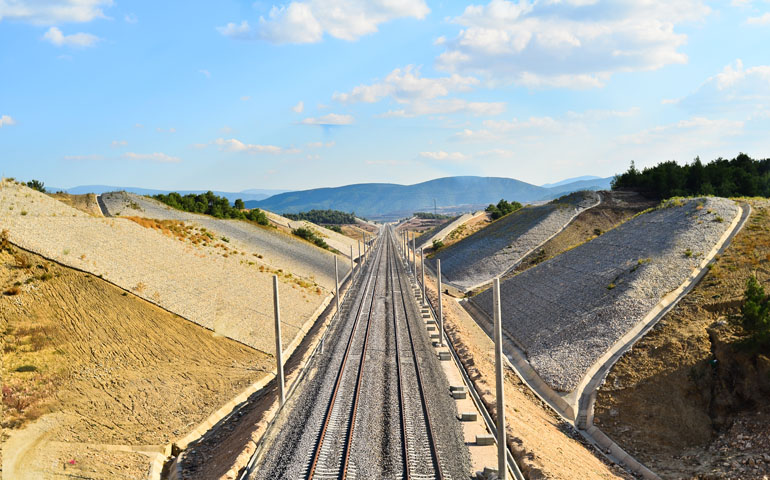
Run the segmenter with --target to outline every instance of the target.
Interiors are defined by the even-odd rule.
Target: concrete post
[[[358,245],[358,249],[359,267],[359,273],[362,264],[361,249],[361,244],[360,240],[357,240]]]
[[[494,316],[495,363],[496,383],[497,430],[498,458],[498,478],[505,480],[507,472],[507,465],[506,458],[507,454],[505,417],[504,380],[502,349],[501,309],[500,292],[500,282],[498,277],[493,280],[494,298],[493,310]]]
[[[424,253],[424,249],[422,246],[420,251],[421,255],[421,275],[422,301],[422,305],[425,306],[426,305],[425,292],[425,272]]]
[[[443,347],[444,345],[444,335],[443,320],[442,289],[441,270],[441,266],[440,259],[437,259],[437,270],[438,304],[438,310],[439,332],[440,346]]]
[[[283,405],[285,400],[284,377],[281,336],[280,319],[279,297],[278,290],[278,279],[277,275],[273,275],[273,291],[275,326],[276,355],[277,369],[277,375],[276,379],[279,385],[280,405]]]
[[[354,262],[352,245],[350,245],[350,264],[351,268],[350,272],[351,284],[352,286],[352,280],[354,272],[355,265]]]
[[[412,247],[411,251],[412,255],[412,259],[413,273],[416,279],[417,272],[416,259],[416,244],[415,237],[413,237],[412,240]]]
[[[336,311],[338,318],[340,314],[339,291],[339,287],[338,264],[338,260],[336,255],[334,256],[335,264],[335,293]]]

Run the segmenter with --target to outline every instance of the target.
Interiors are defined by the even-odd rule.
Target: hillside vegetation
[[[318,210],[314,209],[306,212],[292,213],[283,214],[283,216],[292,220],[305,220],[317,224],[334,224],[338,225],[347,224],[356,224],[356,218],[355,213],[348,213],[336,210],[326,209],[328,210]]]
[[[183,196],[176,192],[172,192],[168,194],[156,194],[151,197],[181,211],[205,214],[218,218],[251,220],[262,225],[270,225],[267,216],[258,208],[246,211],[242,210],[246,207],[241,199],[235,199],[235,207],[231,206],[227,198],[215,195],[211,190],[203,194],[188,194]]]
[[[770,159],[756,160],[742,153],[732,160],[718,158],[704,165],[698,157],[689,165],[680,165],[673,161],[667,161],[641,171],[637,170],[633,162],[628,171],[615,177],[612,183],[612,189],[632,189],[662,199],[677,196],[715,195],[724,197],[755,196],[770,197]]]

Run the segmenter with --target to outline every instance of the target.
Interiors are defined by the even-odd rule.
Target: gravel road
[[[316,467],[316,475],[326,474],[336,479],[337,459],[346,443],[343,434],[348,426],[353,390],[367,324],[370,330],[368,348],[365,359],[358,407],[353,432],[349,470],[349,478],[404,478],[404,462],[396,364],[395,333],[399,334],[399,347],[405,398],[405,413],[417,416],[414,425],[418,426],[422,408],[418,402],[416,382],[401,298],[402,290],[406,293],[408,319],[416,342],[417,356],[431,405],[431,418],[440,447],[439,455],[446,478],[467,478],[469,471],[469,457],[448,385],[427,336],[403,270],[383,235],[365,273],[357,278],[354,288],[357,293],[347,297],[342,316],[330,328],[324,353],[317,356],[311,364],[308,377],[280,414],[277,423],[266,439],[268,448],[250,478],[306,478],[346,347],[354,327],[356,313],[361,307],[361,316],[351,344],[351,352],[324,442],[324,449]],[[425,468],[425,451],[420,451],[424,434],[418,430],[409,429],[410,457],[413,452],[420,461],[415,463]],[[436,472],[429,470],[427,474],[431,477]]]
[[[724,233],[740,210],[734,202],[719,198],[704,198],[669,202],[667,206],[639,216],[581,246],[564,253],[501,283],[503,329],[521,345],[534,369],[555,390],[569,392],[575,388],[590,366],[659,302],[661,298],[684,282]],[[488,289],[470,300],[492,317],[492,291]]]
[[[437,258],[441,260],[443,277],[454,285],[467,290],[486,282],[512,268],[530,251],[540,245],[567,225],[575,215],[595,205],[599,200],[597,192],[578,192],[549,203],[535,206],[526,206],[520,210],[494,222],[485,228],[442,250],[426,262],[435,270]]]

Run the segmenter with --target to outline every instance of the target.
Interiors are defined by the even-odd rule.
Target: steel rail
[[[404,294],[404,288],[402,275],[397,270],[396,275],[400,286],[402,305],[404,313],[404,317],[411,349],[416,375],[417,382],[426,425],[432,459],[436,468],[437,477],[441,480],[444,479],[443,471],[439,460],[436,439],[431,422],[429,408],[426,399],[423,382],[415,347],[414,340],[408,318],[408,312],[406,304],[406,298]],[[389,237],[392,243],[394,241]]]
[[[326,412],[324,421],[317,445],[313,454],[311,465],[308,474],[309,479],[313,479],[318,462],[332,415],[332,413],[342,381],[352,345],[359,323],[362,310],[367,298],[367,293],[374,277],[374,284],[371,290],[372,298],[369,314],[367,321],[367,331],[361,360],[361,364],[363,364],[368,337],[369,326],[371,322],[371,315],[374,303],[374,292],[376,288],[378,276],[374,274],[379,270],[379,259],[382,253],[382,246],[378,247],[375,263],[370,270],[366,285],[362,294],[362,299],[356,314],[356,318],[348,340],[342,362],[339,369],[335,383],[334,389]],[[343,478],[345,478],[349,456],[350,447],[352,443],[350,437],[353,428],[349,428],[346,441],[344,465],[341,473]],[[354,395],[357,397],[358,387]],[[355,397],[353,401],[357,403]]]
[[[392,304],[391,313],[392,313],[394,330],[396,359],[396,368],[399,397],[400,402],[399,407],[401,423],[402,449],[405,477],[407,480],[411,478],[410,465],[408,454],[408,441],[404,394],[403,387],[400,350],[397,317],[395,309],[395,283],[393,276],[392,258],[389,257],[388,266],[388,278],[390,281],[392,292],[391,300]]]

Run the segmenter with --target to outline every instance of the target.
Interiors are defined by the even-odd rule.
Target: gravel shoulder
[[[306,330],[306,325],[324,305],[333,289],[333,254],[315,247],[282,241],[283,237],[267,235],[275,245],[285,245],[284,256],[289,257],[296,252],[298,257],[284,263],[265,255],[260,247],[270,244],[255,244],[249,235],[254,227],[244,222],[221,222],[222,234],[232,236],[229,242],[217,237],[209,241],[200,241],[205,235],[202,225],[138,223],[124,218],[96,218],[23,186],[4,182],[0,190],[0,225],[9,231],[10,240],[22,247],[63,264],[97,275],[149,301],[213,331],[269,353],[274,349],[271,275],[276,274],[280,276],[283,338],[285,348]],[[304,263],[309,256],[314,260],[308,264]],[[343,261],[342,274],[348,266]]]
[[[564,253],[501,283],[503,327],[525,352],[530,363],[547,384],[557,391],[568,392],[574,390],[589,368],[621,337],[640,320],[669,292],[677,288],[693,271],[721,237],[740,210],[733,201],[715,198],[670,201],[663,207],[637,217],[587,243]],[[492,317],[492,292],[488,290],[472,298],[472,302]]]
[[[435,272],[437,258],[442,262],[442,276],[454,285],[464,290],[469,290],[489,281],[513,268],[523,257],[561,230],[580,212],[595,205],[598,201],[598,195],[594,192],[578,192],[549,203],[535,206],[527,206],[490,224],[484,228],[456,243],[439,251],[427,262]]]

